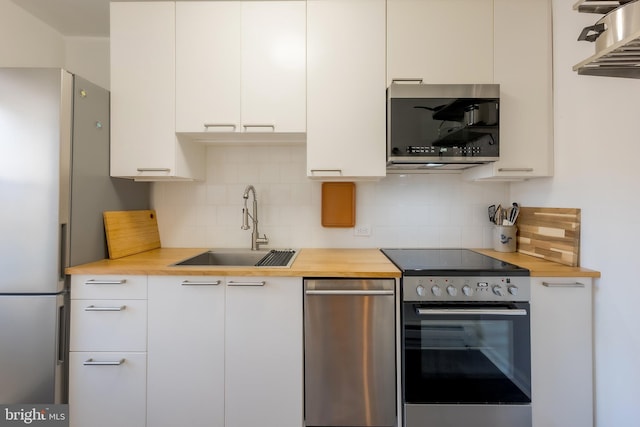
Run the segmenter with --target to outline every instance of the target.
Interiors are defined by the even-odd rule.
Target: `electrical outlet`
[[[356,225],[354,229],[354,235],[357,236],[362,236],[367,237],[371,235],[371,226],[369,225]]]

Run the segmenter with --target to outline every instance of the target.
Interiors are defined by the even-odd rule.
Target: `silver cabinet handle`
[[[335,173],[337,172],[339,176],[342,176],[342,169],[310,169],[310,171],[312,174],[317,173]]]
[[[126,279],[103,280],[100,279],[90,279],[84,282],[85,285],[122,285],[126,283]]]
[[[235,125],[237,124],[227,123],[204,123],[205,130],[206,129],[211,128],[228,127],[232,128],[235,132],[237,126]]]
[[[533,172],[534,170],[534,168],[498,168],[498,171],[501,172]]]
[[[182,287],[183,286],[213,286],[220,285],[221,281],[220,280],[210,281],[193,281],[185,280],[181,282]]]
[[[275,132],[275,125],[273,124],[243,124],[243,129],[244,127],[245,131],[249,129],[247,128],[271,128],[272,131]]]
[[[416,83],[421,84],[423,83],[423,79],[421,78],[392,78],[392,83],[399,82],[418,82]]]
[[[350,295],[367,296],[375,296],[394,295],[394,290],[308,290],[304,292],[308,295],[339,295],[346,296]]]
[[[563,283],[543,282],[542,285],[546,287],[553,288],[558,288],[577,287],[584,288],[585,284],[577,282]]]
[[[126,305],[109,307],[100,307],[92,305],[85,307],[85,311],[122,311],[126,309]]]
[[[168,173],[172,170],[169,168],[137,168],[137,171],[140,172],[164,172]]]
[[[83,362],[83,365],[88,366],[117,366],[121,365],[125,362],[124,358],[118,360],[112,361],[97,361],[91,358]]]
[[[267,281],[254,281],[256,282],[250,281],[230,281],[226,283],[230,286],[265,286],[266,282]]]
[[[495,315],[518,316],[527,316],[527,310],[521,309],[429,309],[419,308],[416,310],[418,315]]]

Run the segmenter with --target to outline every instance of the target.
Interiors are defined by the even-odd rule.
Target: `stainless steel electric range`
[[[528,270],[466,249],[382,249],[383,253],[402,271],[402,385],[404,426],[409,427],[531,427],[531,362],[530,339],[530,279]]]

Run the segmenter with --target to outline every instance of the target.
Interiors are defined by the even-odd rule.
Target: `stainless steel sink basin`
[[[212,249],[174,264],[174,266],[246,266],[269,267],[290,267],[298,253],[299,252],[291,249],[281,250],[258,250],[256,251],[244,249]]]

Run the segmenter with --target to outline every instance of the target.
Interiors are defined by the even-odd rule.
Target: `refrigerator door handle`
[[[64,304],[58,307],[58,347],[57,351],[58,357],[58,364],[60,365],[65,363],[66,359],[67,340],[66,313],[66,308]]]
[[[67,249],[68,251],[67,244],[67,223],[60,223],[59,250],[59,263],[60,261],[59,270],[59,280],[65,280],[65,270],[67,266]]]

